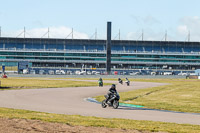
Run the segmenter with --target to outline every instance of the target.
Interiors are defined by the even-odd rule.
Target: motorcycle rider
[[[99,80],[102,81],[102,78],[100,76]]]
[[[118,82],[122,84],[123,84],[123,82],[121,78],[118,78]]]
[[[102,84],[103,87],[103,79],[100,77],[98,81],[99,85],[99,88]]]
[[[126,82],[130,82],[128,78],[126,76]]]
[[[108,96],[106,100],[106,103],[110,104],[111,103],[110,99],[111,100],[113,94],[116,93],[117,93],[116,86],[117,85],[113,84],[112,85],[107,94]]]
[[[126,77],[126,82],[128,86],[130,83],[129,79]]]

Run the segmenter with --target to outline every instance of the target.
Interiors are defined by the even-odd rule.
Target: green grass
[[[5,69],[5,71],[18,71],[18,67],[16,66],[6,66]],[[2,69],[1,70],[2,72]]]
[[[200,108],[199,103],[199,95],[200,93],[199,88],[200,84],[198,80],[174,80],[166,79],[160,80],[156,79],[151,80],[147,79],[134,79],[134,81],[149,82],[155,82],[170,83],[170,85],[139,90],[127,92],[120,93],[121,97],[121,102],[130,103],[141,105],[151,108],[155,108],[173,110],[178,110],[184,107],[187,112],[199,112]],[[200,132],[200,126],[198,125],[180,124],[160,122],[146,121],[141,121],[122,119],[113,119],[94,117],[90,117],[75,115],[66,115],[46,113],[31,111],[14,109],[0,108],[0,117],[12,118],[25,119],[39,120],[49,122],[55,122],[68,124],[73,126],[77,125],[86,126],[103,127],[125,129],[132,129],[142,131],[149,131],[156,132],[154,131],[173,132],[191,132],[196,133]],[[96,86],[98,85],[97,81],[95,82],[76,81],[70,80],[50,80],[43,78],[38,79],[20,78],[9,78],[7,79],[1,79],[1,83],[3,87],[10,87],[11,89],[32,88],[38,88],[61,87],[67,87],[90,86]],[[149,95],[143,95],[150,92],[154,92]],[[139,98],[133,100],[133,98],[139,96]],[[116,80],[115,78],[110,80]],[[102,99],[99,96],[98,99]],[[188,107],[186,106],[191,105]]]
[[[48,122],[52,122],[63,123],[74,126],[77,125],[85,126],[104,127],[112,128],[125,129],[133,129],[141,131],[150,131],[155,132],[159,131],[168,132],[179,132],[179,133],[183,132],[187,132],[198,133],[200,130],[200,126],[198,125],[180,124],[161,122],[145,121],[141,121],[122,119],[112,119],[108,118],[90,117],[75,115],[68,115],[56,114],[46,113],[31,111],[14,109],[2,108],[0,108],[0,117],[9,118],[26,119],[39,120]]]
[[[98,86],[98,82],[92,82],[82,81],[64,80],[56,80],[45,78],[12,78],[9,78],[5,79],[1,79],[1,90],[4,89],[17,89],[40,88],[56,88],[73,87],[77,87],[94,86]],[[105,83],[104,85],[110,85],[109,83]]]
[[[132,104],[136,105],[140,105],[144,106],[148,108],[154,109],[169,110],[174,111],[187,112],[200,113],[200,81],[198,80],[184,79],[136,79],[132,80],[132,84],[134,84],[134,81],[147,82],[170,83],[169,84],[169,85],[162,86],[150,88],[143,89],[120,93],[121,98],[120,102]],[[100,96],[96,97],[97,100],[100,101],[103,99],[103,96]]]

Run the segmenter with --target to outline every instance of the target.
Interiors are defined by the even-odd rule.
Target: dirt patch
[[[20,119],[16,119],[0,118],[0,132],[3,133],[36,133],[40,132],[51,133],[111,133],[109,132],[118,133],[150,133],[145,131],[130,130],[116,129],[100,127],[93,127],[75,126],[71,126],[66,124],[56,123],[43,122],[38,120],[32,120]]]

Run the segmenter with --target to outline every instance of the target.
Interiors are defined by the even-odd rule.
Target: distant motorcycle
[[[118,80],[120,84],[123,84],[123,80],[120,79]]]
[[[119,101],[120,97],[118,93],[114,93],[110,99],[109,102],[110,100],[110,104],[106,103],[106,101],[107,97],[108,99],[108,95],[104,95],[104,96],[106,99],[104,101],[103,99],[101,106],[102,104],[102,108],[106,108],[107,106],[114,107],[112,108],[117,109],[119,105]]]
[[[103,87],[103,81],[99,81],[99,87]]]
[[[127,85],[128,87],[130,85],[130,81],[125,81],[125,82]]]

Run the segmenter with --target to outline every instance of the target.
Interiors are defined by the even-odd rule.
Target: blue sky
[[[50,27],[50,37],[65,38],[70,32],[73,27],[75,38],[90,38],[97,28],[98,38],[105,39],[106,35],[106,21],[112,21],[112,38],[116,37],[119,30],[120,29],[122,39],[138,39],[140,36],[143,29],[144,31],[144,40],[162,40],[167,29],[168,40],[183,41],[187,40],[187,35],[190,30],[191,41],[200,41],[200,0],[98,0],[38,0],[0,0],[0,24],[2,31],[2,36],[11,36],[15,37],[22,31],[24,26],[26,27],[27,37],[40,37],[47,32],[47,28]]]

